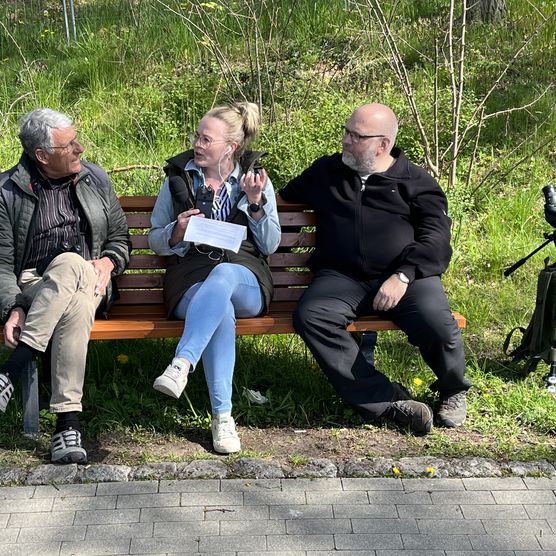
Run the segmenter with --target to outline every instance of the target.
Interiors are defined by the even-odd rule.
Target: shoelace
[[[465,396],[460,394],[456,394],[449,397],[448,397],[443,400],[442,405],[449,407],[451,409],[456,409],[463,405],[465,398]]]
[[[174,365],[168,368],[165,372],[165,374],[175,381],[177,381],[180,377],[182,375],[183,371],[182,369]]]
[[[227,437],[234,436],[234,432],[231,420],[227,420],[223,421],[220,421],[217,428],[218,432],[219,437]]]
[[[63,443],[67,447],[81,447],[81,437],[80,432],[73,429],[69,429],[61,432],[58,440]]]

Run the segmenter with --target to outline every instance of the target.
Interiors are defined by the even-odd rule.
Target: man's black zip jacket
[[[445,195],[435,179],[419,167],[408,160],[400,149],[394,148],[391,153],[396,162],[384,173],[371,174],[363,184],[358,174],[343,163],[339,153],[316,160],[310,167],[278,192],[285,201],[304,202],[315,210],[317,222],[316,245],[308,266],[314,272],[323,268],[335,269],[361,280],[385,279],[396,272],[404,272],[411,280],[442,274],[446,269],[451,257],[450,236],[451,221],[447,215],[447,203]]]

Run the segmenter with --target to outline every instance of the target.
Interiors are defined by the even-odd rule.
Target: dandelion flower
[[[426,468],[426,472],[430,475],[434,475],[435,471],[435,468],[431,466],[430,466]]]
[[[401,473],[400,469],[398,467],[394,467],[393,466],[392,471],[395,476],[399,476]]]
[[[423,384],[423,380],[420,378],[417,377],[413,379],[413,384],[417,386],[421,386]]]
[[[127,364],[129,361],[129,356],[125,354],[119,354],[116,358],[118,362],[119,363],[123,365]]]

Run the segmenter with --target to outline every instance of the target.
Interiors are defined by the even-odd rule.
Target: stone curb
[[[124,482],[138,480],[158,480],[246,478],[250,479],[291,478],[377,477],[420,478],[451,478],[528,476],[556,478],[556,462],[541,461],[535,462],[498,462],[492,459],[472,457],[456,459],[444,459],[433,457],[420,457],[357,459],[338,461],[327,459],[312,459],[299,465],[258,458],[240,458],[195,460],[190,462],[175,463],[171,462],[145,464],[133,467],[122,465],[92,464],[87,466],[46,464],[29,469],[17,466],[0,468],[0,485],[39,485],[102,482]]]

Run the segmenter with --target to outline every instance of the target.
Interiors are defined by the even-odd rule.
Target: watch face
[[[409,284],[409,278],[402,272],[398,272],[397,274],[400,280],[401,281],[406,284]]]
[[[251,203],[249,206],[249,210],[252,212],[257,212],[261,209],[260,204],[256,203]]]

